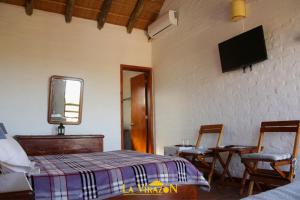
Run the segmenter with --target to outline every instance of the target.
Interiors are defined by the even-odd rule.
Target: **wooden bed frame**
[[[77,153],[82,153],[103,152],[103,135],[78,135],[56,136],[46,136],[40,135],[38,136],[15,136],[15,138],[20,144],[24,149],[29,156],[46,155],[64,154]],[[158,195],[121,195],[114,197],[108,199],[111,200],[134,200],[141,199],[145,200],[149,199],[154,200],[167,200],[165,199],[180,200],[184,199],[188,200],[199,199],[200,195],[200,185],[185,185],[183,186],[178,186],[178,193],[173,193]]]

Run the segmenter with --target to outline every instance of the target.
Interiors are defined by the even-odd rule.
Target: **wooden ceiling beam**
[[[128,27],[128,32],[130,32],[134,29],[132,27],[145,30],[148,24],[149,24],[153,21],[164,1],[165,0],[142,0],[144,1],[136,0],[111,0],[111,8],[106,12],[107,14],[106,18],[100,16],[104,16],[105,12],[101,10],[105,0],[88,1],[76,0],[73,6],[73,12],[72,16],[65,13],[72,13],[71,10],[67,11],[67,4],[69,0],[0,0],[0,2],[3,2],[16,5],[23,7],[23,8],[27,15],[32,15],[35,9],[41,10],[53,13],[57,13],[62,14],[67,22],[72,21],[73,16],[76,17],[98,21],[99,19],[99,29],[107,23]],[[134,23],[134,16],[138,16],[137,8],[141,8],[141,2],[144,2],[143,10],[141,10],[141,14],[137,18]],[[105,5],[102,10],[105,10]],[[132,11],[135,9],[135,12]]]
[[[72,19],[74,6],[75,4],[75,0],[67,0],[65,14],[65,21],[68,23],[70,23]]]
[[[33,0],[25,0],[25,11],[27,15],[31,16],[33,13]]]
[[[97,13],[97,15],[101,13],[100,12],[99,9],[94,8],[90,8],[84,7],[78,5],[74,5],[74,9],[75,8],[80,11],[89,12]],[[39,0],[39,2],[44,3],[48,3],[52,5],[58,7],[56,6],[62,7],[66,6],[66,4],[61,2],[57,2],[52,0]],[[121,14],[110,12],[109,15],[111,15],[115,17],[129,18],[129,17],[123,14]],[[140,18],[137,20],[143,23],[147,23],[148,21],[148,19],[144,19]],[[113,3],[115,4],[119,4],[121,3],[115,2]],[[43,9],[44,10],[49,12],[53,12],[54,11],[50,11]],[[39,9],[37,6],[35,9]],[[153,11],[153,13],[157,15],[157,13],[154,13]],[[87,19],[91,19],[93,18],[89,18]],[[97,18],[94,19],[97,20]],[[59,13],[58,11],[57,13]],[[0,1],[1,3],[1,0]]]
[[[97,26],[100,31],[103,27],[106,21],[106,19],[110,10],[112,4],[112,0],[104,0],[102,4],[100,12],[97,19]]]
[[[144,6],[144,0],[138,0],[133,11],[130,16],[127,26],[127,32],[130,33],[131,33],[138,18],[141,14]]]

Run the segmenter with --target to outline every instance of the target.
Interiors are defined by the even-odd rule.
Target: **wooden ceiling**
[[[157,17],[164,2],[164,0],[0,0],[3,2],[20,6],[24,6],[27,14],[29,15],[33,14],[34,18],[34,9],[42,10],[50,12],[57,13],[65,15],[66,22],[71,22],[73,16],[81,18],[94,20],[98,21],[98,28],[101,29],[105,22],[117,25],[126,26],[129,33],[135,28],[146,30],[149,24],[151,24]]]

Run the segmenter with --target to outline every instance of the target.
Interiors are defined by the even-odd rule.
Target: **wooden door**
[[[141,152],[147,152],[147,117],[146,96],[146,81],[145,74],[141,74],[131,78],[131,138],[132,150],[133,150]]]

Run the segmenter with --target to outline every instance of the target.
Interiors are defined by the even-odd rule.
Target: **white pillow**
[[[31,167],[32,164],[27,155],[23,149],[18,142],[8,135],[6,135],[7,137],[7,139],[1,139],[0,142],[0,163],[2,163],[15,166],[24,167]]]
[[[12,173],[17,172],[21,172],[25,173],[29,175],[38,174],[40,174],[40,168],[35,166],[35,162],[31,162],[31,166],[30,167],[26,167],[11,165],[5,163],[1,163],[0,166],[1,164],[1,170],[2,174]]]
[[[1,171],[3,174],[15,172],[21,172],[28,173],[31,169],[30,167],[18,166],[7,164],[5,163],[1,163]]]

